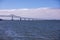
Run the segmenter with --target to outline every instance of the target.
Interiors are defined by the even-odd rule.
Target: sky
[[[60,0],[0,0],[0,15],[7,15],[12,14],[24,17],[35,18],[49,19],[60,19]],[[32,16],[32,14],[33,14],[33,15]]]
[[[0,9],[14,9],[18,8],[16,9],[23,8],[33,8],[46,7],[50,7],[55,8],[59,8],[60,6],[59,4],[60,0],[0,0]]]

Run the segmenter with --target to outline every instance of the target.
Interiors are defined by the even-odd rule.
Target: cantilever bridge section
[[[5,17],[10,17],[13,22],[14,18],[19,18],[20,22],[22,20],[33,20],[35,19],[31,18],[22,17],[11,14],[12,15],[0,15],[0,17],[6,18]],[[0,20],[1,20],[1,19],[0,18]],[[7,20],[8,19],[6,19],[6,20]]]

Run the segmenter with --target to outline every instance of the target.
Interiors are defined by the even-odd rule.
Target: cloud
[[[35,8],[27,9],[29,8],[25,8],[21,9],[8,9],[0,10],[0,15],[6,15],[13,14],[18,16],[31,18],[35,18],[48,19],[60,19],[60,9],[58,8]]]

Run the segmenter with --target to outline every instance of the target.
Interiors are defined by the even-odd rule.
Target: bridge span
[[[13,22],[14,18],[18,18],[20,21],[23,20],[35,20],[33,18],[29,18],[17,16],[13,14],[9,15],[0,15],[0,17],[10,17]],[[7,19],[6,18],[6,20],[7,20]]]

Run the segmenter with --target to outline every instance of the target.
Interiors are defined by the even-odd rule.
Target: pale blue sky
[[[38,8],[43,7],[56,8],[60,8],[59,1],[60,3],[60,0],[0,0],[0,9],[13,9],[26,8]]]

